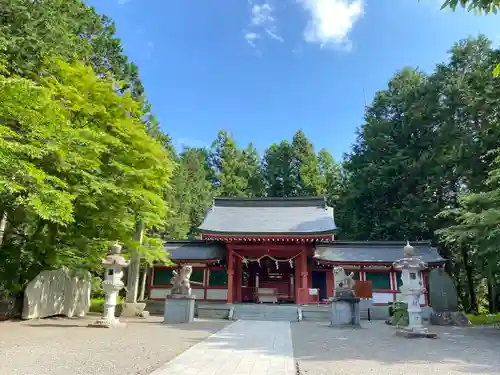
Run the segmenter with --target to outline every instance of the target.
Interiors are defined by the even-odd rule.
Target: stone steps
[[[299,319],[299,312],[300,308],[296,306],[283,306],[258,304],[252,305],[235,304],[233,308],[232,320],[273,321],[282,321],[297,322]]]

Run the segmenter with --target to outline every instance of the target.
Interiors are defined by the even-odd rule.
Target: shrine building
[[[273,303],[302,305],[323,303],[333,296],[334,284],[333,267],[342,266],[347,273],[354,272],[355,280],[371,282],[371,301],[374,306],[385,306],[399,299],[400,273],[392,268],[392,263],[403,257],[403,248],[407,242],[385,242],[373,241],[359,242],[335,240],[334,235],[337,229],[334,219],[333,208],[328,207],[323,197],[296,197],[292,198],[215,198],[200,227],[201,240],[187,241],[169,241],[165,243],[165,249],[175,263],[176,267],[154,266],[149,277],[149,300],[163,301],[171,288],[170,281],[174,269],[186,264],[193,266],[191,281],[192,292],[199,302],[248,303]],[[432,268],[441,266],[446,262],[429,242],[411,242],[416,254]],[[428,294],[421,296],[421,306],[428,306]],[[423,273],[423,281],[427,284],[427,272]]]

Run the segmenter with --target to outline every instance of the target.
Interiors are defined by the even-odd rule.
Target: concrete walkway
[[[154,371],[151,375],[295,375],[295,369],[290,322],[238,321],[190,348],[158,370]]]

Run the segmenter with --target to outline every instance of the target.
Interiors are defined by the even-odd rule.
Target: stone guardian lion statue
[[[344,290],[350,290],[352,291],[354,287],[356,282],[354,279],[354,274],[352,271],[348,276],[345,272],[344,268],[342,267],[335,267],[333,270],[334,276],[335,290],[343,289]]]
[[[172,285],[171,294],[191,295],[190,279],[192,272],[192,266],[186,265],[181,267],[179,273],[174,270],[173,275],[170,282]]]

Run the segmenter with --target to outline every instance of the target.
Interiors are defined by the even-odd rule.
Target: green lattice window
[[[210,270],[209,283],[210,286],[223,286],[227,285],[228,281],[228,278],[226,270]]]
[[[155,268],[154,270],[153,285],[158,285],[163,286],[170,285],[170,281],[173,275],[173,270],[175,269],[167,269],[159,268],[161,269]]]
[[[379,290],[381,289],[386,290],[391,290],[390,273],[386,272],[368,272],[367,270],[366,275],[366,280],[372,282],[372,289],[375,290]]]

